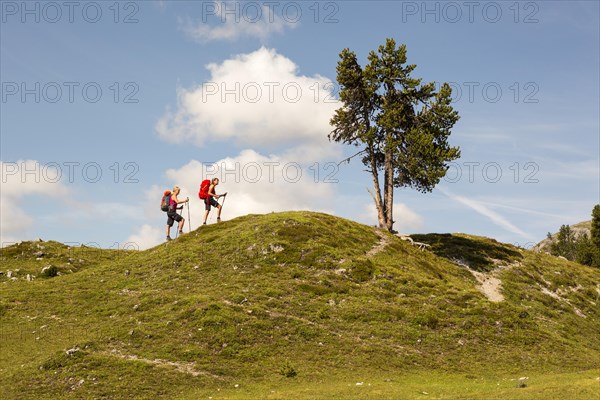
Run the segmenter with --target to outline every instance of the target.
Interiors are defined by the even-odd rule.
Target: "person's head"
[[[176,195],[178,195],[180,192],[180,188],[177,186],[176,185],[173,189],[173,193]]]
[[[212,183],[214,186],[218,185],[219,183],[219,179],[217,178],[213,178]]]

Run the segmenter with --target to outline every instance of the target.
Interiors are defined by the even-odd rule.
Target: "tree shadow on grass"
[[[428,249],[438,256],[446,258],[453,262],[459,261],[468,265],[471,269],[482,272],[488,272],[494,269],[497,265],[492,260],[500,260],[504,265],[522,259],[522,255],[514,246],[497,242],[493,239],[481,238],[472,238],[449,234],[415,234],[410,237],[416,241],[428,244],[432,247]]]

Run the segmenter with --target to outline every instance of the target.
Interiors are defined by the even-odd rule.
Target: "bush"
[[[291,378],[297,376],[297,372],[293,366],[288,362],[290,361],[286,361],[284,365],[280,368],[280,374],[284,376],[284,377]]]
[[[323,319],[329,319],[330,317],[329,312],[330,311],[324,308],[322,308],[318,311],[317,316],[318,318]]]
[[[358,282],[365,282],[371,279],[374,273],[375,269],[371,261],[364,257],[360,257],[352,262],[352,266],[350,271],[350,275],[352,279]]]
[[[54,277],[58,275],[58,269],[56,266],[50,265],[52,266],[45,267],[42,269],[41,274],[43,276],[49,278]]]
[[[413,318],[413,322],[421,326],[424,326],[431,329],[436,329],[439,324],[439,318],[433,310],[428,310],[424,312],[419,314],[418,314]]]

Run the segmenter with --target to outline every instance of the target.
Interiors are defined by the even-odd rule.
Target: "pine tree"
[[[591,227],[590,238],[587,243],[581,245],[581,252],[582,250],[581,258],[586,260],[585,264],[594,266],[600,268],[600,205],[596,204],[592,211],[592,222]]]
[[[591,240],[596,249],[600,252],[600,203],[594,206],[592,213],[591,237]]]
[[[594,245],[586,233],[584,233],[577,239],[576,244],[576,261],[582,264],[590,266],[594,265],[596,258],[596,250]]]
[[[576,241],[574,233],[571,229],[569,225],[562,225],[558,233],[556,241],[552,243],[551,248],[551,254],[557,256],[562,256],[569,260],[574,261],[576,257]]]
[[[346,48],[341,52],[337,68],[337,80],[340,86],[340,99],[343,106],[336,111],[330,122],[334,129],[329,135],[330,140],[364,147],[357,155],[361,154],[363,163],[372,175],[374,190],[372,194],[377,209],[379,226],[391,232],[393,225],[393,193],[395,187],[411,187],[422,192],[431,192],[448,170],[448,162],[460,157],[460,148],[449,146],[448,139],[452,128],[459,118],[458,114],[451,106],[451,87],[445,82],[437,92],[435,82],[421,84],[421,80],[410,76],[416,65],[407,65],[406,45],[397,46],[393,39],[387,39],[385,44],[369,54],[367,65],[363,69],[359,64],[355,53]],[[383,171],[383,197],[381,191],[379,174]]]

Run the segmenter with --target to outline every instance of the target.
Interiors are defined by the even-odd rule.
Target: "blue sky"
[[[143,249],[164,240],[165,215],[157,208],[163,190],[177,184],[192,201],[190,208],[193,229],[201,222],[202,208],[197,196],[199,182],[209,173],[224,178],[219,189],[230,193],[223,216],[227,219],[243,214],[298,209],[325,211],[365,223],[377,223],[369,193],[371,179],[357,159],[337,167],[337,163],[357,150],[327,142],[328,120],[336,107],[335,70],[339,52],[347,47],[355,51],[363,65],[369,52],[390,38],[407,45],[409,63],[418,64],[413,75],[426,81],[451,82],[460,118],[449,141],[461,147],[462,156],[432,193],[424,194],[405,188],[395,190],[396,228],[403,232],[467,232],[529,247],[562,224],[589,219],[593,205],[600,202],[599,3],[595,1],[481,2],[394,2],[390,1],[304,2],[203,2],[197,1],[117,2],[74,2],[71,10],[62,3],[1,1],[0,40],[2,188],[1,192],[1,243],[40,237],[74,243],[96,243],[103,247],[120,247],[130,242]]]

